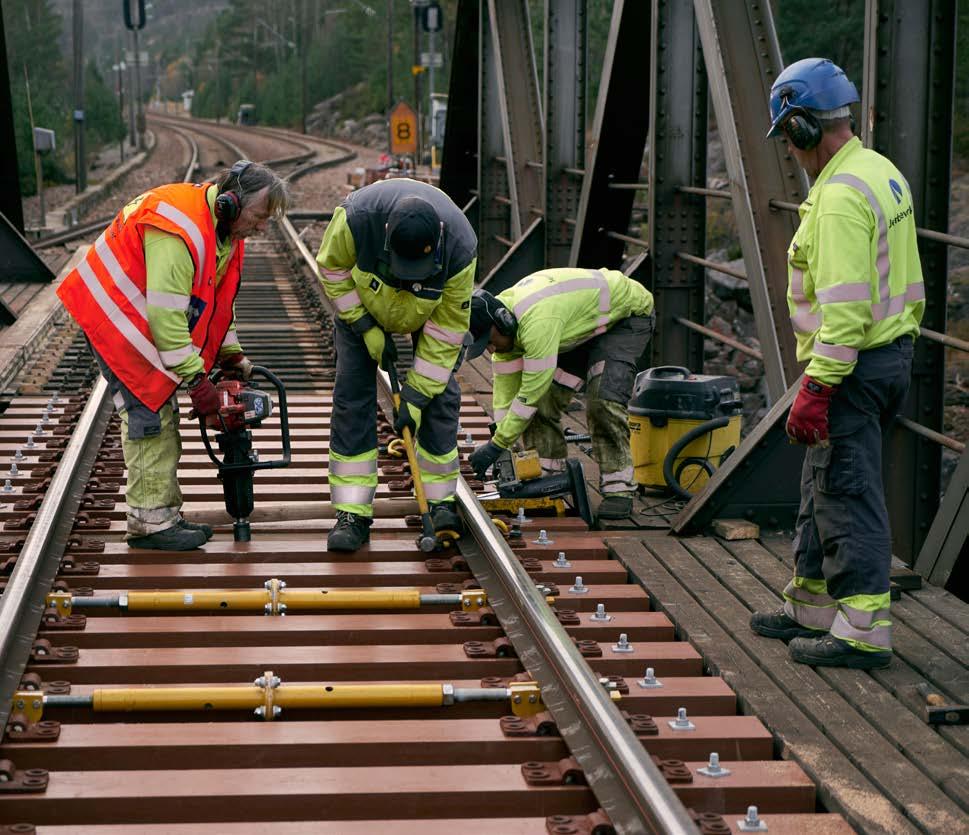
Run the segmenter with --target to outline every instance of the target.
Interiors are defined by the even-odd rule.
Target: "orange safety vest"
[[[123,209],[87,253],[84,259],[65,278],[56,293],[107,365],[127,388],[148,407],[156,412],[170,398],[181,381],[179,376],[167,368],[155,345],[147,319],[147,280],[144,253],[144,226],[150,226],[183,239],[196,267],[187,314],[193,348],[202,358],[206,372],[212,368],[233,319],[233,305],[240,281],[244,244],[238,241],[223,277],[216,286],[216,232],[206,194],[209,184],[172,184],[158,187],[140,196],[138,205],[126,216]]]

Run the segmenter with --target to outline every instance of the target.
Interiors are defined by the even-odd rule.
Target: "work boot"
[[[770,638],[781,639],[786,643],[797,637],[812,639],[828,634],[826,630],[815,629],[804,626],[787,615],[782,608],[771,613],[755,612],[750,616],[750,625],[752,630],[759,635]]]
[[[614,520],[625,519],[631,517],[633,510],[633,499],[631,496],[617,495],[610,495],[603,499],[599,506],[597,515],[599,519]]]
[[[127,543],[129,547],[146,549],[170,551],[187,551],[196,549],[208,542],[204,531],[187,529],[177,524],[170,528],[144,536],[129,538]]]
[[[203,523],[194,523],[189,521],[184,518],[180,518],[176,525],[186,530],[202,532],[206,536],[206,540],[211,539],[214,534],[212,527]]]
[[[346,511],[337,510],[337,523],[327,536],[327,549],[331,551],[356,551],[363,545],[369,542],[372,519]]]
[[[802,637],[792,639],[789,645],[790,657],[796,662],[816,666],[840,667],[858,669],[884,669],[890,665],[892,656],[891,651],[869,651],[859,649],[845,641],[826,633],[823,637],[810,638]]]
[[[435,532],[447,530],[452,531],[459,535],[464,533],[464,526],[461,517],[457,514],[454,502],[435,502],[429,504],[429,508]]]

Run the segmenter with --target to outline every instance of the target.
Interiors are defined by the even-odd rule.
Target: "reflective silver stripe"
[[[795,311],[790,317],[795,331],[804,334],[813,334],[821,327],[821,318],[819,314],[812,312],[811,305],[804,292],[804,270],[791,266],[790,286],[791,298],[795,307]]]
[[[819,607],[802,604],[789,599],[785,601],[783,609],[785,614],[803,626],[826,631],[831,627],[837,612],[836,606],[826,607]]]
[[[530,295],[516,304],[513,310],[516,317],[520,319],[523,313],[535,304],[545,298],[558,294],[589,289],[599,289],[599,311],[608,312],[610,308],[610,296],[608,283],[605,277],[591,270],[589,274],[597,277],[567,279],[546,287]]]
[[[559,384],[569,389],[576,390],[582,385],[583,381],[580,377],[571,374],[557,367],[553,375],[553,380]]]
[[[331,480],[331,501],[333,505],[342,504],[371,505],[373,501],[376,491],[376,485],[371,486],[351,484],[349,485],[333,483]]]
[[[94,300],[122,335],[143,358],[158,371],[177,384],[181,382],[181,378],[166,369],[156,348],[132,323],[105,291],[87,261],[83,260],[77,265],[78,272]]]
[[[416,357],[413,366],[414,371],[437,382],[447,383],[451,374],[451,369],[436,365],[421,357]]]
[[[147,304],[151,306],[182,311],[183,312],[187,311],[190,300],[190,296],[177,293],[170,293],[147,290]]]
[[[496,422],[499,422],[504,419],[508,412],[508,409],[495,409],[494,417]]]
[[[193,345],[190,344],[179,348],[165,351],[158,352],[164,364],[169,367],[175,366],[192,355],[198,353],[198,349]]]
[[[839,606],[839,612],[851,626],[861,629],[866,629],[871,628],[872,624],[881,620],[888,620],[890,615],[889,609],[882,609],[874,611],[861,610],[841,603]]]
[[[116,409],[120,412],[124,410],[125,408],[124,400],[120,392],[115,392],[112,397],[113,403]]]
[[[634,480],[634,469],[630,467],[617,472],[600,475],[600,490],[604,494],[635,491],[637,486]]]
[[[157,208],[158,214],[179,225],[192,241],[195,247],[197,256],[196,265],[196,284],[201,283],[205,266],[207,261],[207,252],[204,239],[197,225],[183,212],[170,204],[159,202]]]
[[[788,584],[783,591],[783,596],[788,599],[805,603],[814,606],[824,607],[837,605],[836,599],[827,594],[815,594],[802,587],[795,586],[792,580]]]
[[[459,470],[460,466],[456,451],[454,458],[447,462],[440,462],[432,461],[425,457],[418,448],[417,455],[418,465],[422,473],[426,473],[436,475],[447,475],[456,474]]]
[[[536,411],[536,407],[527,405],[523,403],[517,398],[515,398],[510,407],[510,411],[514,414],[526,420],[530,419]]]
[[[882,321],[890,316],[902,313],[907,303],[924,300],[925,296],[924,285],[921,281],[906,288],[905,294],[891,297],[887,302],[882,302],[872,305],[872,321]]]
[[[324,280],[331,283],[336,283],[344,281],[352,277],[352,270],[334,271],[329,270],[325,269],[321,269],[321,275]]]
[[[848,346],[836,345],[824,343],[816,340],[812,351],[816,356],[826,357],[846,362],[856,362],[859,350]]]
[[[629,467],[619,471],[601,475],[601,484],[604,485],[619,482],[631,482],[634,475],[633,467]]]
[[[425,324],[423,330],[425,334],[447,344],[456,345],[463,345],[464,333],[460,333],[440,326],[429,320]]]
[[[101,233],[94,245],[94,251],[113,280],[117,288],[122,292],[142,318],[147,320],[146,303],[145,296],[123,269],[105,238],[105,233]]]
[[[849,607],[840,607],[830,629],[831,635],[840,639],[858,641],[886,650],[892,650],[891,631],[891,625],[885,624],[868,628],[857,627],[850,622],[846,612],[851,611]]]
[[[493,371],[497,374],[506,374],[515,373],[523,370],[524,362],[522,358],[518,358],[513,360],[501,361],[493,362]]]
[[[361,300],[357,291],[354,289],[347,293],[336,297],[332,300],[340,313],[345,312],[361,304]]]
[[[555,368],[558,360],[557,354],[538,359],[526,358],[523,361],[523,368],[526,373],[532,373],[539,372]]]
[[[547,473],[554,473],[563,472],[566,468],[566,463],[564,459],[558,459],[540,458],[539,461],[543,471]]]
[[[437,482],[425,482],[423,486],[426,497],[429,501],[440,501],[452,498],[455,492],[457,484],[457,478],[445,481]]]
[[[223,338],[222,347],[224,347],[239,344],[239,341],[237,333],[235,330],[231,330],[226,333],[224,340]]]
[[[331,458],[329,462],[329,472],[331,476],[363,476],[377,474],[377,459],[357,461],[341,461]]]
[[[867,183],[855,175],[849,174],[838,174],[831,177],[826,184],[844,184],[860,192],[867,200],[875,216],[878,226],[879,237],[877,246],[876,265],[879,277],[879,300],[887,301],[890,293],[889,280],[890,266],[888,240],[888,228],[881,205]]]
[[[855,283],[839,284],[815,291],[818,303],[822,305],[831,303],[865,301],[871,301],[871,287],[869,283]]]
[[[603,373],[605,364],[604,359],[593,364],[589,369],[587,373],[587,381],[591,381],[595,377]]]

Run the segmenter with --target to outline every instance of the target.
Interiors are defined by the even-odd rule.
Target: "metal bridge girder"
[[[706,203],[703,198],[679,192],[679,186],[706,186],[707,83],[693,9],[690,4],[654,2],[652,61],[652,118],[648,189],[650,253],[653,261],[650,288],[655,295],[657,326],[652,341],[652,355],[664,364],[684,366],[698,372],[703,370],[703,336],[675,322],[680,317],[703,324],[704,318],[705,269],[677,257],[678,251],[704,255],[706,239]]]
[[[544,146],[544,130],[528,13],[527,0],[490,0],[482,7],[481,34],[479,184],[479,250],[480,274],[487,276],[536,218],[544,214],[544,189],[542,177]]]
[[[789,155],[781,142],[766,140],[769,87],[783,66],[768,2],[738,3],[727,0],[695,0],[694,5],[718,127],[724,150],[733,198],[733,203],[764,361],[768,398],[773,403],[800,374],[786,300],[787,280],[786,251],[798,224],[796,216],[770,208],[771,199],[800,203],[808,193],[806,176]]]
[[[948,231],[949,191],[946,185],[950,182],[955,58],[956,0],[869,0],[866,9],[866,50],[863,110],[872,148],[892,160],[907,179],[913,194],[917,226],[943,232]],[[939,505],[942,454],[938,445],[897,425],[891,436],[891,455],[886,457],[887,504],[892,525],[893,552],[911,565],[925,540]],[[916,343],[911,388],[904,416],[937,432],[942,430],[945,380],[943,345],[923,338]],[[947,296],[947,245],[922,238],[919,243],[926,297],[923,326],[945,333]],[[969,505],[953,497],[968,514]]]
[[[610,189],[610,183],[633,183],[639,181],[649,125],[650,106],[648,86],[644,89],[643,80],[650,77],[650,50],[643,45],[651,43],[651,4],[637,0],[615,0],[594,118],[592,148],[588,154],[576,218],[575,231],[569,262],[573,266],[617,268],[621,264],[625,244],[620,240],[609,237],[608,232],[626,233],[635,195],[634,191]]]

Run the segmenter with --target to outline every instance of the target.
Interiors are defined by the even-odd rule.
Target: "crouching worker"
[[[630,447],[627,409],[640,356],[644,353],[654,328],[653,297],[647,289],[618,271],[559,267],[534,273],[495,297],[483,290],[476,291],[472,302],[470,359],[479,355],[487,348],[492,352],[494,417],[497,424],[493,439],[477,447],[470,456],[471,466],[481,475],[521,437],[524,447],[537,450],[545,473],[564,471],[568,452],[560,420],[574,393],[585,384],[588,422],[593,444],[593,456],[600,468],[600,489],[604,497],[597,514],[600,519],[622,519],[631,515],[636,488]]]
[[[401,392],[401,402],[394,429],[400,435],[406,426],[416,440],[416,454],[435,529],[460,530],[460,520],[453,503],[459,468],[457,437],[461,391],[454,375],[468,327],[478,242],[468,219],[443,191],[422,182],[402,178],[378,182],[350,194],[335,210],[317,257],[324,291],[340,312],[333,325],[337,359],[329,456],[329,483],[337,520],[327,539],[328,550],[355,551],[369,540],[377,482],[376,365],[387,369],[397,361],[392,334],[410,334],[414,344],[414,361]]]
[[[207,374],[218,364],[227,373],[247,377],[253,366],[244,355],[234,328],[233,304],[240,285],[245,237],[263,230],[269,218],[284,213],[288,198],[287,185],[265,166],[243,160],[221,175],[216,183],[162,185],[142,194],[126,205],[58,289],[58,296],[86,334],[122,419],[122,445],[127,472],[127,540],[131,547],[179,551],[197,549],[213,535],[210,526],[191,524],[181,517],[182,497],[176,477],[181,448],[178,427],[176,388],[185,382],[196,413],[203,416],[215,413],[218,406],[216,391]]]

